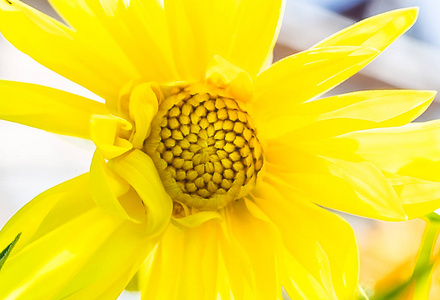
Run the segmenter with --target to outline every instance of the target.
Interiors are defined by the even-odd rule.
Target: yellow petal
[[[211,11],[204,11],[202,1],[165,0],[164,5],[167,24],[169,31],[172,53],[179,75],[186,80],[200,80],[206,70],[208,58],[207,43],[206,38],[204,38],[203,30],[206,28],[200,18],[204,18]]]
[[[405,220],[406,216],[399,198],[387,179],[377,167],[370,162],[361,160],[357,161],[339,158],[319,156],[315,154],[302,152],[286,147],[272,147],[267,149],[266,154],[267,170],[279,179],[288,182],[290,186],[298,190],[304,197],[317,204],[326,207],[361,216],[386,220]]]
[[[200,299],[215,299],[217,295],[216,285],[217,279],[218,243],[217,239],[218,223],[207,222],[198,227],[186,230],[182,230],[172,225],[167,229],[156,250],[146,261],[139,274],[142,290],[142,299],[163,299],[178,300],[183,299],[187,300]]]
[[[287,251],[283,251],[281,262],[283,265],[282,281],[283,287],[290,298],[291,299],[306,300],[310,299],[323,300],[328,300],[332,297],[328,294],[317,280],[306,270],[304,266]]]
[[[104,104],[62,91],[38,85],[11,81],[0,80],[0,118],[9,121],[15,122],[34,127],[56,133],[86,138],[90,139],[89,126],[91,115],[97,113],[101,113],[105,114],[107,111]]]
[[[111,159],[120,156],[133,148],[133,144],[124,138],[123,139],[121,132],[125,130],[130,130],[133,125],[124,119],[116,117],[112,115],[92,115],[90,122],[90,134],[91,138],[99,150],[106,159]]]
[[[229,235],[234,248],[237,253],[242,252],[242,258],[247,265],[251,268],[252,276],[251,288],[254,292],[254,296],[252,299],[281,299],[281,286],[277,263],[277,248],[280,247],[280,242],[270,223],[265,222],[255,216],[248,207],[254,203],[245,203],[245,201],[237,201],[228,206],[226,215],[228,227],[228,231],[227,235]]]
[[[252,97],[253,91],[253,84],[252,79],[248,73],[241,69],[233,65],[223,58],[217,55],[214,58],[215,62],[214,62],[212,67],[210,67],[206,73],[206,77],[208,81],[215,86],[219,87],[224,89],[232,95],[234,99],[237,99],[242,101],[246,101]]]
[[[398,173],[402,175],[417,176],[430,180],[440,181],[437,162],[440,161],[440,121],[435,121],[409,124],[405,126],[393,128],[383,128],[349,133],[341,136],[340,138],[354,144],[354,150],[356,154],[372,162],[381,169],[389,172]],[[414,173],[423,168],[423,172]]]
[[[216,225],[205,224],[197,228],[186,231],[184,241],[184,251],[182,263],[182,268],[178,278],[177,293],[177,299],[191,300],[196,299],[214,299],[216,296],[216,279],[218,250],[215,234]],[[170,252],[168,255],[172,255]]]
[[[365,91],[349,93],[326,98],[304,103],[297,106],[294,115],[284,116],[261,124],[259,133],[268,138],[275,138],[283,136],[284,141],[296,143],[300,140],[310,141],[312,139],[334,136],[353,131],[382,127],[399,126],[407,124],[422,114],[432,102],[436,93],[432,91],[392,90],[379,90],[375,91]],[[284,136],[285,132],[289,134]]]
[[[371,61],[378,53],[376,49],[365,47],[329,47],[308,50],[294,55],[277,62],[258,76],[255,82],[255,96],[253,102],[255,110],[253,112],[259,122],[262,123],[277,117],[294,114],[296,106],[327,91],[353,75]]]
[[[179,227],[186,228],[194,228],[199,226],[208,221],[215,220],[219,221],[222,220],[222,216],[216,211],[203,211],[181,218],[172,218],[173,223],[177,226]]]
[[[100,1],[71,0],[67,5],[65,1],[55,0],[50,1],[72,27],[90,36],[98,35],[114,41],[121,49],[145,81],[173,81],[178,79],[172,58],[171,50],[164,12],[159,1],[141,1],[137,0],[127,1],[112,0]]]
[[[117,99],[119,91],[125,83],[134,78],[139,78],[138,74],[122,52],[106,34],[98,34],[88,27],[85,31],[76,31],[34,9],[19,1],[15,1],[11,4],[3,0],[0,4],[0,31],[14,46],[48,68],[85,87],[107,100]],[[90,29],[93,34],[88,34]]]
[[[368,46],[382,51],[396,39],[410,28],[414,23],[417,17],[418,12],[418,8],[406,8],[392,11],[373,16],[355,24],[339,32],[319,43],[314,47],[345,46]]]
[[[71,279],[69,283],[56,298],[73,300],[90,299],[116,299],[128,283],[134,274],[139,268],[146,257],[156,244],[157,240],[146,237],[142,226],[133,226],[131,222],[126,222],[115,230],[91,257],[85,266]],[[83,286],[87,288],[78,289]]]
[[[221,296],[227,299],[245,299],[244,293],[249,289],[251,293],[255,294],[254,289],[250,290],[253,285],[253,270],[250,266],[250,262],[246,255],[246,252],[239,247],[231,239],[229,232],[229,228],[226,226],[226,222],[221,223],[221,224],[221,230],[219,236],[219,249],[220,254],[218,280],[218,289]],[[254,299],[254,295],[248,299]]]
[[[93,157],[90,172],[91,190],[91,194],[95,203],[108,213],[121,218],[131,220],[137,223],[142,223],[145,219],[145,211],[142,202],[139,198],[123,198],[119,199],[117,198],[127,193],[130,189],[130,185],[124,181],[109,169],[104,159],[97,150]],[[133,203],[121,202],[121,199],[126,199],[131,202],[136,201],[140,203]],[[136,207],[136,210],[129,209],[129,207]],[[136,214],[131,214],[132,212]]]
[[[6,262],[0,274],[0,298],[5,299],[61,299],[93,285],[97,288],[86,294],[84,299],[94,299],[93,295],[104,293],[111,287],[117,289],[113,297],[120,293],[147,254],[151,246],[149,237],[144,233],[144,227],[122,219],[110,216],[95,206],[89,192],[89,178],[86,174],[55,187],[42,194],[33,200],[13,217],[0,233],[0,243],[3,244],[9,235],[22,232],[22,237]],[[106,280],[115,277],[120,278],[117,283]],[[121,278],[119,274],[125,274],[125,278]]]
[[[159,235],[168,225],[171,217],[172,207],[172,200],[164,188],[161,180],[154,164],[150,157],[146,154],[139,150],[135,149],[127,154],[109,161],[109,167],[117,174],[134,188],[144,204],[147,212],[147,219],[146,232],[151,235]]]
[[[145,81],[174,81],[179,79],[172,57],[170,41],[164,12],[159,1],[144,1],[134,0],[129,2],[116,0],[102,1],[87,1],[78,0],[70,1],[75,4],[66,5],[65,1],[51,0],[51,2],[62,16],[76,29],[89,36],[99,35],[114,41],[123,52]]]
[[[237,14],[234,18],[234,38],[230,56],[224,56],[234,64],[244,69],[252,75],[255,75],[265,67],[264,64],[272,55],[272,51],[278,36],[284,11],[285,1],[281,0],[266,1],[264,0],[248,0],[244,1],[239,1],[239,5],[237,10]],[[221,3],[224,1],[217,1]]]
[[[269,181],[265,178],[257,187],[252,196],[255,202],[277,227],[282,235],[284,244],[291,256],[296,259],[319,284],[326,293],[327,299],[352,299],[357,287],[358,269],[358,258],[355,238],[350,226],[340,217],[306,201],[293,190],[285,188],[276,181]],[[296,289],[310,290],[311,281],[304,281],[303,277],[295,283],[299,284],[303,282],[306,284]],[[302,273],[297,274],[289,274],[293,280]],[[334,242],[336,237],[339,242]]]
[[[177,294],[176,284],[182,268],[182,261],[185,248],[183,243],[184,237],[184,233],[174,226],[171,225],[164,233],[155,251],[149,255],[140,269],[138,274],[140,283],[142,299],[168,299],[170,300],[179,299]]]
[[[270,2],[250,0],[241,1],[229,0],[199,1],[177,0],[165,0],[164,5],[169,27],[174,58],[181,76],[187,79],[199,79],[203,76],[208,64],[214,55],[220,55],[232,63],[248,72],[253,76],[259,72],[264,62],[271,52],[276,40],[280,24],[280,18],[285,4],[280,0]]]
[[[402,200],[406,212],[410,218],[421,216],[440,207],[440,197],[439,190],[440,176],[438,171],[440,166],[440,121],[434,121],[423,123],[413,123],[402,127],[375,129],[345,134],[339,138],[346,144],[350,143],[351,147],[346,150],[350,156],[350,152],[372,162],[387,174],[390,182]]]
[[[18,211],[12,219],[4,226],[0,232],[0,248],[3,249],[16,237],[17,233],[23,232],[12,253],[21,249],[32,237],[36,235],[37,230],[41,231],[40,226],[43,221],[48,219],[47,216],[53,211],[62,214],[61,217],[67,221],[69,220],[67,213],[79,214],[81,212],[89,209],[93,206],[93,202],[88,203],[84,201],[78,203],[82,205],[76,205],[73,211],[65,212],[56,207],[60,199],[66,198],[68,199],[77,196],[80,198],[88,198],[88,190],[78,189],[78,187],[88,185],[88,173],[73,179],[65,182],[46,191],[38,196]],[[64,221],[55,219],[52,213],[52,220],[54,227],[56,227],[57,223]],[[53,229],[49,228],[40,234],[45,234],[47,230]]]
[[[440,208],[440,183],[416,178],[413,177],[390,174],[389,179],[390,183],[398,194],[403,204],[403,208],[410,219],[414,218],[421,217],[439,208]]]
[[[150,126],[151,122],[158,110],[159,101],[161,101],[163,97],[159,87],[151,83],[146,83],[135,86],[131,93],[129,101],[129,111],[130,119],[135,122],[135,130],[131,142],[134,148],[139,149],[143,149],[143,144],[150,132]]]

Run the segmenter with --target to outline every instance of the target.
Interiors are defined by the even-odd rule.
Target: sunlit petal
[[[104,104],[56,89],[32,84],[1,80],[0,83],[0,118],[6,120],[15,122],[60,134],[75,136],[90,139],[89,127],[90,119],[93,114],[105,114],[107,111]]]
[[[396,39],[410,28],[414,23],[418,14],[418,8],[406,8],[391,11],[374,16],[361,21],[335,34],[314,46],[314,47],[343,46],[367,46],[375,48],[382,51]]]
[[[180,74],[185,78],[200,79],[206,70],[209,63],[215,55],[220,55],[235,65],[255,76],[262,67],[265,60],[271,53],[277,37],[284,5],[283,0],[271,1],[249,0],[241,1],[231,0],[221,1],[217,0],[209,1],[165,0],[164,5],[169,27],[174,57]]]
[[[349,225],[335,214],[326,211],[319,207],[309,203],[293,190],[271,180],[266,182],[262,182],[253,194],[254,201],[279,229],[282,235],[286,249],[307,271],[321,286],[329,299],[351,299],[356,288],[357,282],[358,259],[354,235]],[[306,286],[300,286],[299,289],[307,289],[307,285],[314,284],[310,280]],[[333,241],[334,236],[338,237],[338,244]],[[296,274],[289,274],[294,281]],[[293,267],[290,260],[288,266]]]
[[[139,150],[135,149],[126,155],[117,158],[109,162],[109,167],[134,188],[145,206],[147,213],[147,227],[145,231],[152,235],[160,234],[167,226],[170,220],[172,208],[172,202],[170,197],[166,192],[163,186],[156,169],[150,157]]]
[[[348,132],[380,127],[400,126],[409,123],[422,114],[432,102],[436,93],[431,91],[395,90],[379,90],[375,91],[365,91],[349,93],[321,99],[304,103],[297,106],[293,114],[280,117],[261,124],[261,135],[270,139],[280,137],[284,141],[293,144],[299,141],[306,141],[339,135]]]
[[[378,50],[366,47],[342,47],[337,47],[317,48],[302,52],[283,59],[279,61],[263,72],[258,76],[255,82],[255,96],[253,101],[255,112],[253,112],[258,119],[259,123],[263,123],[268,120],[285,115],[289,115],[294,114],[296,106],[312,98],[316,97],[339,84],[360,70],[367,64],[378,54]]]
[[[23,237],[19,242],[4,265],[0,274],[1,289],[0,294],[3,299],[28,299],[37,298],[42,299],[70,297],[80,290],[84,297],[91,298],[111,290],[112,285],[118,288],[113,291],[113,297],[117,296],[146,256],[153,242],[144,232],[143,227],[122,219],[112,217],[95,206],[89,194],[89,176],[83,175],[45,192],[32,201],[13,218],[8,223],[2,231],[0,238],[1,243],[7,242],[9,235],[21,232]],[[86,291],[82,289],[93,284],[95,289]],[[126,273],[126,277],[120,278],[119,274]],[[118,278],[118,280],[104,280],[108,278]]]
[[[116,99],[121,87],[131,79],[139,77],[131,64],[111,40],[107,39],[105,35],[89,37],[83,33],[89,30],[79,32],[71,29],[62,23],[34,9],[19,1],[7,2],[9,1],[0,1],[0,29],[3,35],[16,47],[50,69],[85,87],[106,99]],[[41,45],[51,45],[46,47]]]

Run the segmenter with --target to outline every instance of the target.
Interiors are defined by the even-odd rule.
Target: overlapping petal
[[[372,91],[351,93],[308,102],[297,106],[295,113],[298,118],[292,131],[284,134],[282,129],[279,134],[263,130],[262,135],[272,140],[267,145],[266,154],[271,172],[290,182],[305,193],[314,202],[323,206],[367,217],[398,220],[407,219],[407,213],[401,204],[402,198],[414,194],[415,186],[420,190],[427,184],[415,183],[410,191],[407,184],[404,193],[399,189],[394,189],[384,171],[397,173],[398,169],[382,168],[377,162],[381,160],[390,163],[394,161],[405,162],[405,154],[396,155],[396,143],[390,143],[391,137],[382,138],[373,132],[357,130],[404,125],[419,116],[435,96],[435,92],[425,91],[403,91]],[[371,143],[365,138],[363,144],[367,148],[374,145],[388,149],[388,156],[368,150],[376,159],[363,154],[355,137],[358,135],[372,139]],[[413,129],[413,136],[426,136],[426,141],[431,141],[425,148],[435,152],[436,142],[418,129]],[[265,124],[274,131],[279,127],[280,122],[287,123],[287,117]],[[401,137],[400,142],[402,148],[413,138]],[[425,200],[431,209],[436,203],[429,200]],[[417,142],[407,149],[416,147]],[[433,199],[434,195],[425,199]],[[332,137],[347,133],[335,138]],[[434,187],[428,190],[435,191]],[[419,154],[421,158],[425,154]]]
[[[423,216],[439,208],[440,206],[440,182],[436,182],[430,181],[408,176],[393,175],[389,174],[388,180],[395,190],[402,202],[404,210],[410,219],[411,219]]]
[[[172,58],[170,45],[164,11],[159,1],[144,1],[136,0],[130,1],[114,0],[104,1],[94,0],[90,1],[78,0],[69,1],[51,0],[50,2],[60,15],[76,30],[85,34],[90,38],[97,37],[121,51],[145,81],[160,80],[169,81],[178,79]]]
[[[292,283],[296,281],[296,276],[310,274],[313,278],[303,278],[298,281],[308,283],[303,286],[297,287],[292,293],[297,293],[301,290],[308,295],[321,294],[325,291],[326,299],[352,299],[357,283],[358,261],[357,250],[354,234],[349,225],[338,216],[308,202],[292,187],[282,183],[275,178],[265,177],[264,181],[259,185],[252,195],[255,202],[277,227],[281,233],[285,247],[289,254],[297,260],[307,272],[302,271],[300,267],[296,267],[291,259],[287,260],[288,271],[299,269],[301,273],[290,273],[283,279],[287,283],[291,277],[290,284],[284,287],[293,288]],[[321,287],[315,290],[306,290],[314,288],[315,283]],[[339,242],[335,243],[334,236],[338,237]]]
[[[273,225],[268,222],[253,202],[245,200],[236,202],[229,206],[226,216],[226,223],[227,229],[226,236],[230,238],[230,242],[234,251],[236,256],[246,264],[252,266],[250,281],[248,283],[253,294],[246,296],[242,299],[281,299],[281,283],[279,275],[280,266],[277,261],[277,252],[281,245],[278,234]]]
[[[168,228],[157,249],[147,260],[145,265],[139,274],[142,288],[142,298],[149,299],[214,299],[219,293],[223,299],[228,299],[232,295],[237,299],[281,299],[281,283],[277,275],[280,267],[277,262],[277,254],[280,241],[274,226],[255,217],[249,210],[243,201],[239,201],[226,211],[225,222],[209,221],[197,227],[183,230],[173,226]],[[260,250],[255,251],[256,247]]]
[[[273,48],[277,39],[280,28],[284,10],[285,0],[268,1],[260,0],[249,0],[245,1],[239,1],[239,5],[237,9],[237,13],[233,19],[234,30],[233,33],[234,40],[230,49],[230,53],[226,58],[236,65],[242,68],[253,75],[257,74],[264,67],[264,63],[272,57]]]
[[[300,262],[287,251],[284,251],[284,255],[282,255],[281,263],[283,263],[282,280],[283,287],[291,299],[297,299],[306,300],[310,299],[325,300],[331,299],[328,293],[324,288],[305,268]]]
[[[106,114],[107,110],[104,104],[84,98],[80,96],[55,89],[38,85],[25,83],[1,80],[0,83],[0,117],[1,119],[15,122],[41,129],[60,134],[75,136],[90,139],[89,126],[92,114]]]
[[[158,110],[159,102],[163,100],[163,96],[159,88],[155,84],[149,83],[144,83],[134,87],[130,96],[128,107],[130,119],[135,123],[135,128],[131,142],[134,148],[142,149],[144,141],[148,136],[151,130],[150,126],[152,121]]]
[[[218,253],[218,224],[208,222],[198,227],[183,231],[171,224],[163,236],[155,252],[150,255],[145,262],[139,273],[142,299],[212,299],[217,297],[217,274],[218,270],[217,266],[219,258]]]
[[[285,115],[293,114],[297,105],[317,96],[327,91],[353,75],[370,62],[379,52],[375,48],[353,46],[355,47],[339,46],[341,47],[331,47],[311,49],[291,56],[283,59],[274,64],[258,76],[255,82],[255,95],[253,100],[254,110],[252,113],[258,123],[263,123],[268,120]]]
[[[62,23],[34,9],[19,1],[0,1],[0,29],[3,35],[16,47],[21,51],[29,55],[37,61],[50,69],[87,88],[107,100],[117,99],[120,89],[129,81],[140,77],[133,65],[115,43],[107,34],[103,34],[103,31],[93,32],[94,28],[87,28],[81,31],[71,29]],[[70,1],[65,3],[74,4]]]
[[[295,107],[294,113],[273,119],[261,124],[259,134],[266,139],[277,139],[292,146],[304,143],[303,149],[309,149],[319,147],[319,141],[310,146],[310,140],[317,140],[338,135],[349,132],[380,127],[400,126],[409,123],[422,114],[432,102],[436,94],[432,91],[394,90],[375,90],[349,93],[303,103]],[[329,147],[324,142],[323,147]]]
[[[405,209],[411,217],[423,215],[437,208],[440,204],[438,189],[440,181],[438,170],[440,163],[440,124],[437,120],[425,123],[414,123],[402,127],[375,129],[345,134],[340,137],[343,143],[348,142],[352,145],[345,155],[350,155],[350,151],[355,154],[375,164],[388,175],[390,183],[394,186],[402,199]]]
[[[3,267],[0,276],[0,294],[2,299],[78,299],[76,292],[89,299],[95,298],[104,293],[112,291],[109,296],[114,298],[118,295],[154,244],[153,240],[145,234],[143,226],[108,215],[94,204],[89,193],[89,176],[85,174],[53,188],[42,194],[33,200],[11,219],[1,232],[0,239],[2,245],[9,242],[10,236],[21,232],[22,236]],[[121,279],[120,274],[126,275]]]
[[[130,197],[130,185],[108,168],[107,164],[102,156],[97,150],[93,157],[90,170],[91,195],[96,204],[108,213],[121,218],[130,220],[137,223],[141,223],[145,221],[146,217],[146,213],[141,200],[137,197]]]
[[[164,5],[170,32],[170,36],[175,60],[179,73],[187,79],[201,79],[209,64],[215,55],[220,55],[235,65],[256,76],[266,59],[271,53],[277,37],[284,5],[282,0],[271,1],[249,0],[242,1],[232,0],[219,0],[209,1],[199,0],[195,1],[181,0],[165,0]]]
[[[403,175],[415,176],[430,180],[440,180],[440,176],[437,171],[436,162],[440,161],[440,123],[438,120],[424,123],[415,123],[400,127],[374,129],[349,133],[341,136],[340,139],[355,142],[355,153],[368,160],[373,162],[385,171],[396,173]]]
[[[125,131],[132,130],[132,124],[126,120],[109,114],[107,115],[93,115],[90,119],[90,137],[104,157],[107,159],[115,158],[125,153],[133,148],[133,145],[126,138],[122,137],[120,133],[125,130]]]
[[[402,9],[376,16],[358,23],[338,33],[305,52],[306,55],[300,53],[276,63],[258,76],[256,83],[256,94],[255,103],[257,111],[264,111],[265,115],[259,116],[264,121],[287,114],[292,114],[296,105],[312,98],[316,97],[337,85],[358,71],[370,62],[397,38],[412,26],[417,16],[417,9]],[[361,47],[356,51],[344,58],[336,55],[328,56],[328,49],[333,47]],[[320,49],[324,49],[323,54],[319,54]],[[352,56],[358,56],[357,62]],[[324,68],[322,74],[320,68]],[[375,49],[376,53],[372,50],[367,49]],[[346,65],[351,62],[351,66]]]
[[[165,229],[170,221],[172,209],[172,201],[164,187],[152,160],[148,155],[136,149],[123,156],[115,158],[109,162],[109,167],[134,188],[137,194],[132,197],[138,196],[144,205],[147,215],[147,223],[144,230],[153,236],[161,234]]]
[[[344,156],[344,151],[337,157],[326,156],[309,153],[283,145],[274,145],[266,149],[267,170],[281,180],[288,182],[304,196],[313,202],[326,207],[362,216],[388,220],[405,220],[406,218],[401,201],[383,173],[372,162],[361,160],[351,160]]]

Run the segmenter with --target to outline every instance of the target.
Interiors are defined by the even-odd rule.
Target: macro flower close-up
[[[17,0],[0,0],[0,31],[10,43],[42,65],[80,85],[102,98],[100,102],[50,87],[15,81],[0,80],[0,118],[58,134],[91,140],[97,146],[88,172],[54,187],[34,198],[13,217],[0,232],[0,260],[0,299],[116,299],[125,288],[140,291],[142,299],[282,299],[283,290],[292,299],[355,299],[364,292],[358,285],[358,251],[352,227],[335,211],[381,220],[400,221],[422,216],[440,207],[440,178],[437,171],[440,159],[440,122],[409,123],[421,115],[433,100],[436,92],[409,90],[373,90],[326,97],[322,95],[358,72],[412,26],[417,17],[417,8],[401,9],[371,17],[337,33],[308,50],[297,53],[272,64],[273,51],[283,15],[284,1],[218,0],[92,0],[48,1],[64,21],[59,21]]]

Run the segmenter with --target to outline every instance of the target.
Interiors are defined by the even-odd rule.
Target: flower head
[[[271,65],[271,55],[279,27],[284,1],[223,0],[219,1],[153,0],[49,1],[68,24],[57,21],[18,1],[0,1],[0,30],[10,42],[42,64],[89,89],[106,100],[104,104],[58,90],[30,84],[6,81],[0,81],[0,117],[53,132],[91,139],[97,147],[89,172],[51,189],[34,199],[5,225],[0,235],[0,247],[9,245],[18,233],[23,233],[0,271],[0,296],[6,299],[113,299],[123,290],[137,271],[136,280],[129,285],[140,290],[145,299],[281,299],[282,286],[293,299],[351,299],[357,290],[358,256],[353,232],[345,221],[320,206],[368,217],[390,220],[401,220],[426,213],[439,205],[438,180],[434,173],[417,174],[418,165],[440,160],[440,152],[436,146],[440,128],[437,122],[400,127],[422,114],[436,93],[428,91],[372,91],[347,94],[311,101],[363,68],[415,21],[416,9],[397,10],[368,19],[332,36],[311,49],[291,56]],[[395,155],[395,145],[402,151]]]

